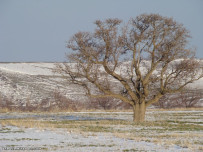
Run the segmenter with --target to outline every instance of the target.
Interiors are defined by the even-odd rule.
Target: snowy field
[[[190,152],[192,151],[199,152],[203,151],[203,112],[201,109],[194,111],[190,110],[186,111],[167,111],[149,110],[146,116],[147,122],[140,124],[136,124],[132,122],[132,112],[84,112],[62,113],[0,113],[0,151],[5,152],[9,151],[16,152],[32,151],[47,152],[45,151],[54,152],[54,151],[61,152],[121,152],[145,151],[158,152]]]

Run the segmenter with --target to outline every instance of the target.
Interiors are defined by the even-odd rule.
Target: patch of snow
[[[0,70],[3,70],[9,72],[17,73],[21,74],[38,75],[53,75],[52,69],[54,68],[54,63],[0,63]]]
[[[95,135],[91,135],[91,132],[87,137],[79,133],[74,133],[62,129],[52,130],[40,130],[32,128],[27,129],[23,128],[24,129],[12,126],[6,126],[5,130],[7,129],[8,132],[0,133],[0,148],[4,149],[7,148],[16,148],[20,147],[28,149],[34,148],[38,148],[42,150],[39,151],[44,151],[55,152],[53,151],[64,152],[68,151],[71,152],[79,152],[84,151],[82,152],[97,151],[106,151],[104,152],[112,151],[116,151],[121,152],[125,150],[149,151],[153,151],[162,152],[162,151],[169,152],[173,151],[180,152],[184,151],[186,152],[190,149],[180,147],[176,145],[168,147],[163,146],[165,145],[155,144],[150,142],[140,141],[136,141],[128,139],[119,138],[112,135],[107,135],[99,133]]]

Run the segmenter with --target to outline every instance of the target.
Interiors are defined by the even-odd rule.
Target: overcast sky
[[[143,13],[158,13],[164,16],[173,17],[177,22],[182,23],[192,34],[191,45],[197,48],[197,58],[203,58],[203,0],[0,0],[0,62],[16,62],[47,61],[65,61],[65,53],[70,52],[66,47],[66,41],[75,33],[79,31],[92,31],[95,27],[93,23],[96,19],[114,18],[114,17],[122,19],[126,21]]]

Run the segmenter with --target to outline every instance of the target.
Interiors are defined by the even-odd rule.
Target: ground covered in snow
[[[75,152],[79,151],[86,152],[97,151],[99,152],[114,151],[126,152],[131,151],[156,151],[160,152],[167,151],[187,152],[192,151],[203,151],[203,113],[202,108],[198,110],[165,111],[155,110],[148,110],[146,117],[146,122],[138,124],[132,122],[132,112],[88,112],[46,113],[0,113],[0,151],[4,152],[11,151],[13,152],[18,151],[53,151],[62,152],[71,151]]]

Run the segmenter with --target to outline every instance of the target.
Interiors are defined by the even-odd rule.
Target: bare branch
[[[203,74],[202,61],[194,59],[194,49],[188,49],[188,40],[190,37],[189,32],[182,26],[184,25],[178,23],[171,18],[164,17],[157,14],[143,14],[131,20],[127,24],[122,26],[122,21],[118,19],[108,19],[103,21],[99,20],[95,21],[96,27],[95,32],[77,32],[69,41],[67,47],[73,50],[73,53],[68,56],[68,60],[73,63],[66,63],[56,66],[57,72],[61,74],[64,78],[75,84],[82,86],[88,95],[92,97],[109,97],[116,98],[131,104],[135,111],[141,109],[140,113],[145,112],[146,107],[158,101],[164,94],[178,92],[185,88],[189,84],[199,79],[203,78]],[[134,112],[139,116],[139,113]],[[137,119],[137,116],[133,117]]]

